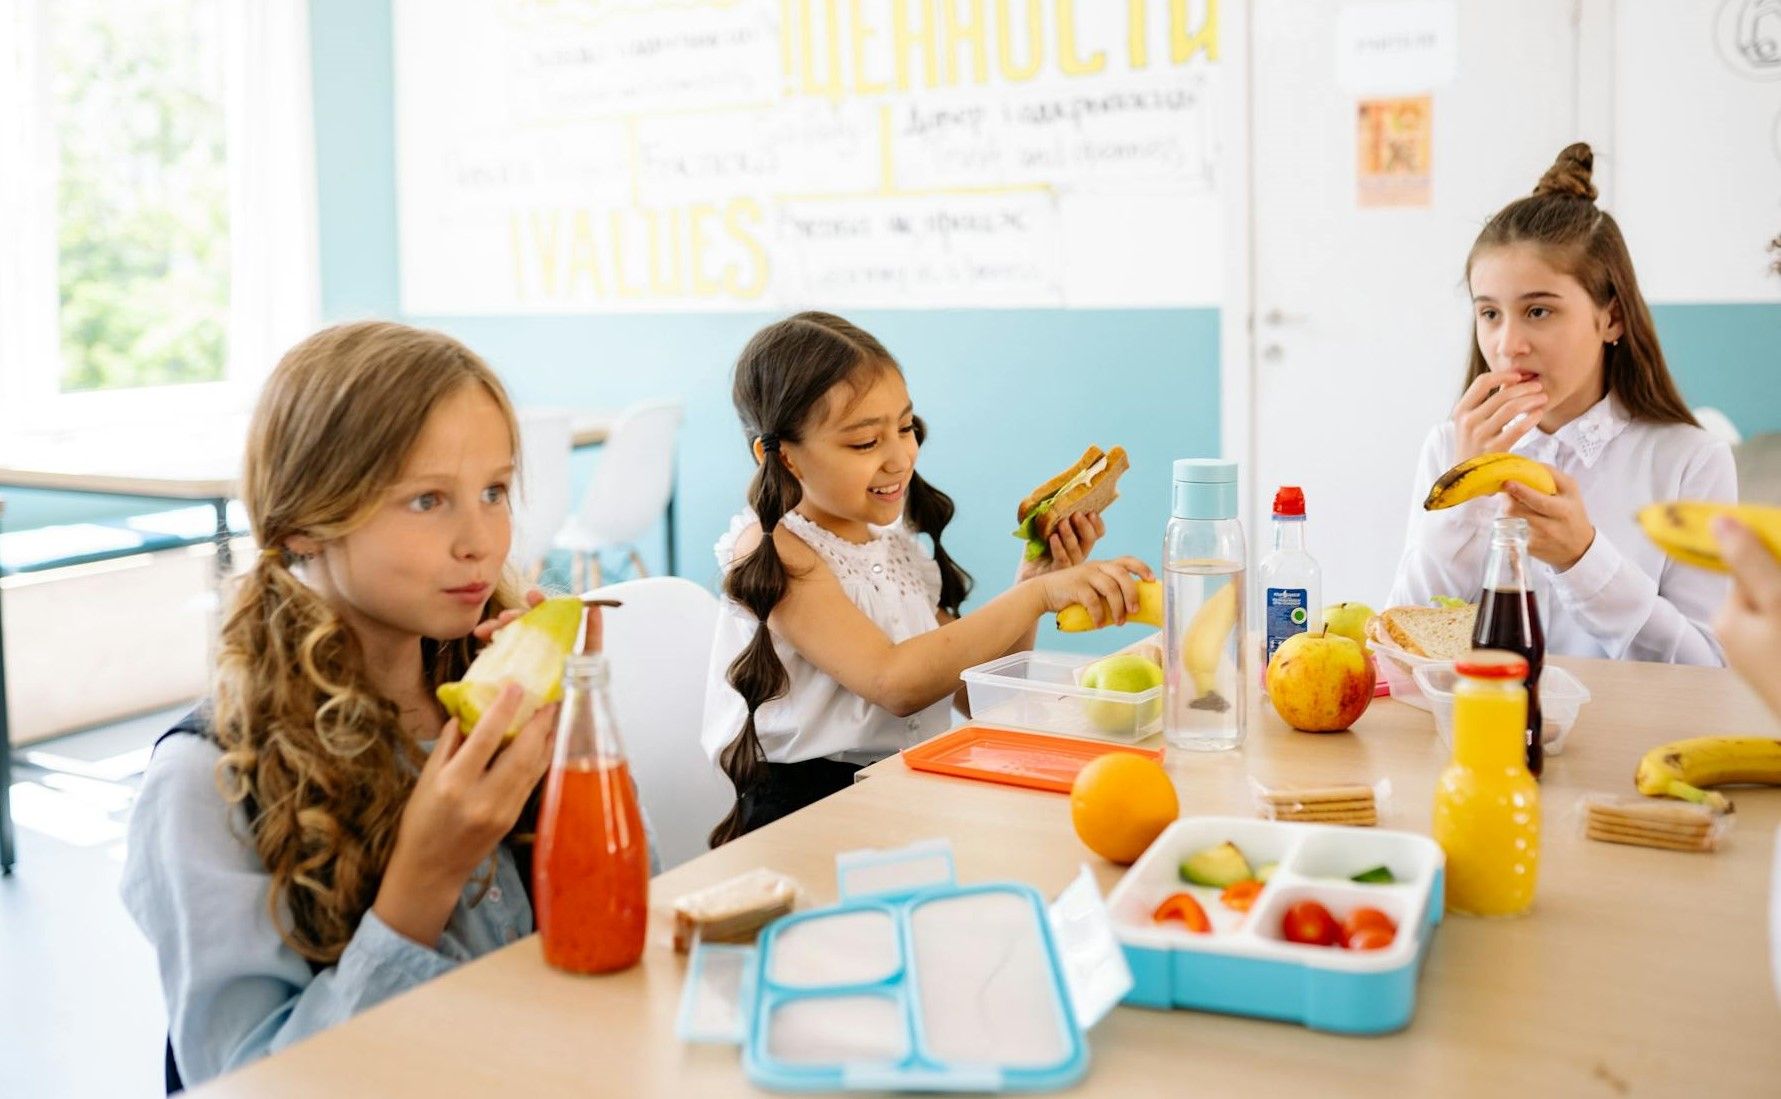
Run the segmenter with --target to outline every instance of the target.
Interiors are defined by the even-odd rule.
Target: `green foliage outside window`
[[[49,6],[55,134],[59,147],[58,216],[60,328],[64,392],[218,380],[225,374],[229,296],[228,182],[218,13],[213,0],[57,0]]]

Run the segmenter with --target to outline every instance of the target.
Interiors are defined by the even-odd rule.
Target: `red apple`
[[[1347,729],[1365,712],[1375,695],[1376,671],[1372,655],[1352,638],[1326,631],[1316,635],[1301,632],[1279,645],[1266,670],[1266,687],[1273,706],[1282,719],[1296,729],[1309,732],[1329,732]]]

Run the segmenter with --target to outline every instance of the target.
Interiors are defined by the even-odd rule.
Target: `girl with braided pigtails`
[[[967,615],[959,611],[972,581],[940,544],[954,503],[914,472],[925,431],[895,360],[878,340],[838,316],[807,311],[766,327],[748,343],[736,367],[732,398],[758,466],[747,506],[717,545],[726,595],[715,638],[701,744],[734,784],[738,801],[710,837],[715,847],[848,786],[859,767],[948,729],[952,703],[964,706],[960,672],[1006,653],[1031,648],[1038,617],[1073,603],[1085,604],[1098,622],[1121,622],[1137,609],[1136,577],[1151,578],[1150,569],[1135,558],[1090,563],[1086,557],[1106,529],[1097,515],[1076,514],[1051,537],[1049,559],[1021,563],[1013,587]],[[931,554],[917,539],[931,538]]]

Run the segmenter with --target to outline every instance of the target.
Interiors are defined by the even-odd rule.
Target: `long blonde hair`
[[[287,540],[298,534],[321,542],[344,536],[369,518],[394,482],[434,406],[466,385],[479,385],[497,402],[518,449],[515,416],[499,379],[477,355],[447,335],[386,322],[358,322],[321,330],[289,350],[269,377],[252,418],[242,474],[242,494],[256,540],[266,550],[240,584],[222,630],[213,696],[215,734],[224,751],[217,775],[227,801],[251,806],[254,844],[272,878],[267,905],[284,941],[308,960],[327,965],[337,960],[375,896],[422,756],[400,727],[398,706],[374,689],[357,639],[344,620],[295,574]],[[461,677],[473,654],[469,637],[441,642],[423,641],[423,662],[434,685]],[[511,576],[503,575],[484,613],[489,617],[519,604]]]

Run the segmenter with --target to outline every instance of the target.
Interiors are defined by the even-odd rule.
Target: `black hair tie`
[[[770,432],[761,434],[758,441],[764,453],[778,452],[780,445],[780,439],[776,434]]]

